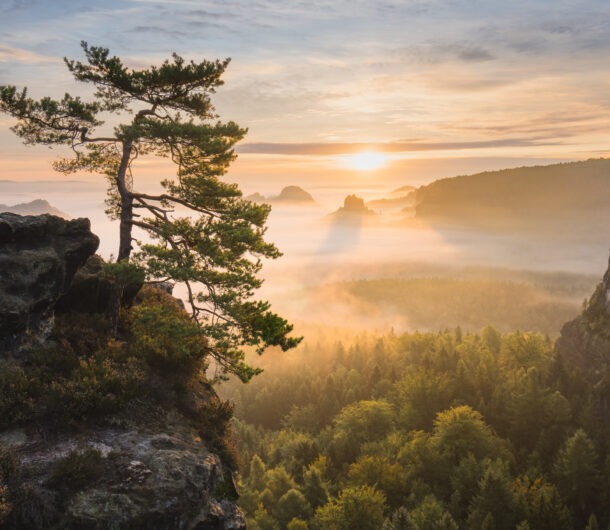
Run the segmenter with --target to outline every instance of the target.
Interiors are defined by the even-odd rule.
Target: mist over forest
[[[591,528],[610,521],[602,478],[607,466],[608,424],[599,421],[598,391],[582,368],[567,370],[553,349],[564,325],[594,304],[592,294],[607,263],[610,190],[610,161],[602,159],[568,164],[513,169],[438,180],[417,188],[408,184],[388,190],[297,185],[255,192],[248,199],[272,205],[267,236],[285,253],[281,260],[265,262],[261,294],[292,322],[304,340],[294,351],[247,355],[247,362],[264,371],[246,385],[234,377],[216,387],[220,397],[234,403],[233,437],[240,469],[240,504],[252,530],[367,530],[487,528]],[[3,201],[21,211],[40,206],[39,197],[70,217],[88,216],[102,241],[101,255],[111,258],[116,224],[105,217],[101,183],[89,179],[58,182],[0,182]],[[207,370],[211,381],[219,375],[213,363]]]

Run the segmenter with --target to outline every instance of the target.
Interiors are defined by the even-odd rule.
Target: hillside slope
[[[584,231],[595,228],[610,220],[610,159],[598,159],[579,162],[511,169],[442,179],[417,189],[416,217],[431,224],[448,223],[486,229],[560,229],[571,231]]]

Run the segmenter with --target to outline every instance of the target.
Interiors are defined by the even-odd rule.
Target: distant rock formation
[[[304,189],[298,186],[291,185],[284,187],[278,196],[266,197],[259,193],[258,192],[247,196],[246,199],[257,203],[278,203],[287,204],[310,205],[315,204],[315,201],[311,195]]]
[[[415,192],[411,192],[408,194],[401,197],[380,199],[369,201],[366,204],[367,207],[379,210],[400,210],[406,208],[411,208],[415,206]]]
[[[0,221],[0,350],[18,348],[32,341],[43,340],[50,331],[54,304],[67,291],[76,272],[96,250],[99,244],[99,238],[91,233],[89,219],[79,219],[68,221],[52,215],[22,216],[10,213],[1,213]]]
[[[35,215],[50,214],[67,219],[70,217],[65,213],[51,205],[48,201],[41,199],[37,199],[27,203],[22,203],[10,206],[8,205],[0,204],[0,212],[6,212],[21,215]]]
[[[353,194],[345,197],[343,207],[341,207],[331,215],[336,221],[350,223],[358,222],[359,223],[363,220],[376,218],[378,214],[366,207],[363,199]]]
[[[245,199],[256,203],[261,204],[269,201],[261,194],[258,192],[255,193],[247,196],[246,195]]]
[[[409,185],[405,185],[396,189],[391,192],[391,196],[395,198],[399,197],[403,197],[416,190],[417,188],[413,186]]]
[[[306,191],[300,187],[292,185],[294,186],[285,186],[280,193],[280,195],[272,199],[274,203],[275,202],[309,203],[313,203],[315,202],[312,196]]]

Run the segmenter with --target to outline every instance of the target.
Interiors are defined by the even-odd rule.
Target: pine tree
[[[261,258],[278,258],[280,254],[276,247],[264,240],[265,226],[270,207],[244,200],[238,187],[220,180],[235,157],[234,146],[247,132],[235,123],[218,121],[210,97],[223,82],[221,77],[230,61],[186,61],[176,54],[158,66],[137,70],[128,68],[106,48],[90,46],[82,42],[86,62],[64,59],[76,81],[93,85],[95,98],[91,103],[67,94],[59,101],[48,97],[37,100],[28,97],[27,90],[8,85],[0,86],[0,110],[18,120],[12,130],[28,144],[68,146],[74,155],[56,162],[54,167],[65,174],[82,171],[104,175],[110,183],[107,201],[109,215],[120,222],[118,261],[129,261],[136,245],[136,260],[152,280],[171,280],[185,284],[190,309],[208,340],[209,350],[224,373],[232,372],[247,381],[258,371],[244,363],[243,346],[254,346],[260,354],[268,345],[276,345],[285,350],[295,346],[300,340],[287,337],[293,326],[270,310],[269,302],[250,300],[262,282],[257,275],[261,268]],[[156,194],[144,193],[136,188],[132,171],[135,160],[147,156],[169,158],[174,164],[176,173],[161,182],[162,191]],[[139,245],[134,236],[134,228],[142,229],[153,242]],[[121,122],[99,134],[105,116]]]

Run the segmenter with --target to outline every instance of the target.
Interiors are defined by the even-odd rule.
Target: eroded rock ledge
[[[52,329],[53,306],[67,290],[75,273],[98,248],[99,238],[90,231],[89,219],[66,220],[52,215],[24,216],[8,213],[0,213],[0,351],[17,350],[36,342],[43,342]]]
[[[36,436],[27,436],[21,431],[4,432],[3,437],[21,456],[20,466],[26,470],[21,488],[27,498],[10,522],[21,528],[44,528],[82,530],[99,529],[152,529],[237,530],[246,528],[243,515],[234,502],[237,498],[231,473],[223,466],[218,456],[208,451],[203,443],[190,433],[151,433],[110,429],[102,429],[84,434],[77,438],[61,436],[44,442]]]

